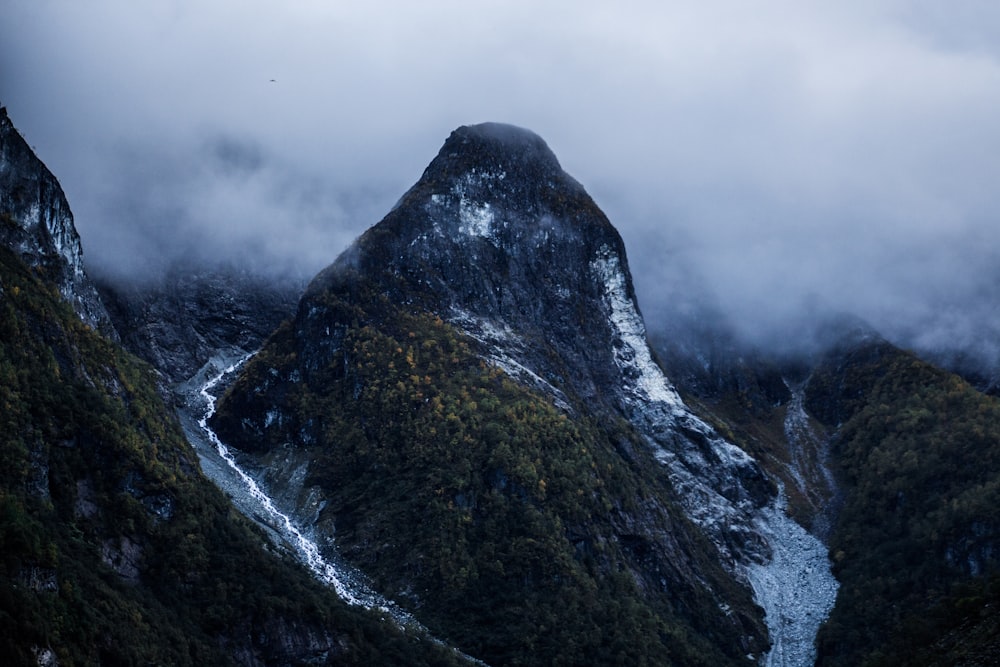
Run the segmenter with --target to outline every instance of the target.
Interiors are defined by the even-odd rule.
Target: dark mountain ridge
[[[114,331],[104,306],[84,267],[82,248],[69,205],[56,178],[37,157],[11,121],[5,107],[0,107],[0,225],[0,244],[15,251],[24,263],[43,278],[57,285],[62,296],[67,300],[85,323],[113,337]]]

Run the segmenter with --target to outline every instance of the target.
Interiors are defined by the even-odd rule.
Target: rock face
[[[313,280],[303,300],[297,324],[306,364],[325,365],[329,314],[317,301],[326,293],[349,293],[358,280],[374,280],[390,302],[422,308],[440,315],[482,343],[487,357],[506,371],[573,410],[594,414],[625,415],[662,455],[677,484],[690,491],[684,498],[692,514],[751,511],[767,503],[776,491],[750,459],[693,416],[653,360],[636,300],[621,237],[582,187],[562,170],[555,156],[537,135],[513,126],[486,124],[455,130],[421,177],[383,221],[367,232],[343,257]],[[754,539],[745,533],[734,540],[720,532],[718,540],[743,547]]]
[[[98,287],[124,346],[162,372],[171,383],[179,383],[191,377],[219,350],[239,350],[247,352],[257,349],[271,332],[285,319],[292,316],[304,285],[293,279],[276,280],[233,266],[208,267],[176,265],[155,283],[134,284],[98,280]]]
[[[114,332],[107,313],[95,288],[84,270],[82,250],[69,205],[56,178],[34,154],[8,116],[5,108],[0,108],[0,243],[12,249],[41,276],[57,285],[62,296],[74,309],[85,323],[112,336]]]
[[[689,410],[653,359],[635,297],[622,239],[580,184],[565,173],[542,139],[525,130],[496,123],[456,129],[419,179],[387,216],[309,284],[293,323],[276,334],[222,402],[214,424],[225,440],[251,453],[261,470],[296,469],[296,480],[273,473],[268,481],[282,494],[297,483],[303,498],[326,497],[316,530],[336,533],[348,556],[354,555],[380,582],[403,591],[418,587],[413,604],[427,607],[446,632],[453,631],[436,592],[420,590],[420,567],[389,573],[363,541],[370,527],[362,516],[394,511],[379,497],[361,507],[331,480],[343,478],[346,462],[357,456],[379,469],[357,468],[356,473],[375,485],[398,474],[400,489],[410,469],[441,437],[422,445],[427,433],[448,432],[450,418],[469,426],[465,449],[442,449],[430,466],[459,465],[462,481],[432,489],[466,512],[469,532],[486,522],[484,495],[548,511],[563,530],[552,538],[570,543],[568,569],[591,558],[596,565],[587,575],[598,590],[608,582],[604,573],[624,566],[638,586],[637,603],[702,634],[712,625],[717,646],[732,661],[763,652],[757,611],[747,605],[750,584],[763,605],[793,572],[761,574],[774,560],[769,536],[787,532],[762,529],[762,523],[788,521],[775,507],[779,491],[751,457],[719,435]],[[447,341],[451,363],[463,363],[462,344],[487,368],[498,369],[534,397],[604,444],[590,476],[602,485],[603,510],[591,510],[588,521],[559,510],[557,502],[526,487],[492,453],[531,449],[517,437],[492,440],[512,417],[482,424],[457,410],[403,429],[410,417],[383,404],[396,392],[415,401],[412,411],[421,416],[431,398],[446,406],[452,397],[419,364]],[[473,402],[474,384],[456,388],[456,404],[493,405],[515,399],[498,386]],[[422,537],[407,526],[379,537],[418,552]],[[362,423],[378,414],[379,427],[347,432],[329,411],[350,413]],[[786,563],[823,557],[822,546],[794,525],[810,554],[788,553]],[[805,582],[826,591],[814,612],[813,632],[832,600],[835,582]],[[531,470],[557,468],[555,444],[532,455]],[[468,652],[489,660],[494,647],[470,628]],[[396,468],[368,455],[379,447],[395,448]],[[387,354],[381,377],[367,372],[383,343]],[[769,609],[772,640],[780,642],[778,609]],[[653,480],[641,503],[625,489]],[[414,370],[376,392],[402,363]],[[564,482],[555,474],[541,479],[543,492]],[[610,485],[604,466],[631,480]],[[693,582],[716,601],[706,607]],[[723,659],[719,653],[703,653],[704,662]],[[666,640],[667,650],[692,649]],[[482,462],[474,455],[485,441]],[[473,559],[481,577],[487,567]]]
[[[302,305],[308,307],[311,295],[347,288],[359,276],[378,279],[391,302],[416,306],[434,312],[486,338],[513,332],[524,342],[521,361],[545,382],[565,387],[584,400],[608,406],[614,399],[604,394],[618,376],[613,342],[617,335],[610,322],[602,281],[595,279],[596,263],[616,262],[624,278],[620,288],[625,299],[634,299],[621,238],[584,190],[562,170],[556,158],[539,137],[519,128],[495,124],[461,128],[452,134],[419,181],[380,224],[368,231],[342,258],[314,280]]]

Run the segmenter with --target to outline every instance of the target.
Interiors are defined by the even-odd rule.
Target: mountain
[[[85,272],[82,249],[69,205],[56,178],[35,155],[7,115],[6,108],[0,107],[0,245],[11,249],[38,275],[57,286],[61,295],[69,302],[82,320],[91,327],[113,335],[110,320],[96,289]]]
[[[785,485],[793,514],[823,537],[829,546],[841,588],[834,608],[819,634],[818,665],[997,665],[1000,623],[1000,554],[998,550],[997,491],[1000,480],[1000,403],[959,378],[893,345],[859,319],[845,316],[816,320],[811,354],[788,357],[769,354],[739,341],[719,320],[702,317],[687,320],[682,316],[673,319],[672,337],[658,333],[656,346],[687,400],[723,423],[734,440],[759,457],[765,468]],[[791,392],[791,401],[771,389],[776,372]]]
[[[278,279],[253,272],[252,268],[223,264],[211,266],[182,262],[172,266],[162,275],[138,283],[102,276],[97,277],[97,288],[126,349],[153,365],[170,384],[182,383],[192,377],[220,350],[235,350],[247,352],[257,349],[282,321],[292,316],[304,285],[293,279]]]
[[[104,308],[81,266],[78,238],[58,183],[31,153],[2,110],[0,212],[4,222],[4,245],[0,245],[0,468],[0,655],[5,665],[146,664],[194,665],[393,664],[459,664],[455,653],[341,600],[235,510],[226,497],[201,474],[197,456],[184,438],[173,411],[162,402],[153,370],[94,328],[110,333]]]
[[[177,265],[161,280],[135,284],[89,280],[67,203],[57,183],[0,109],[0,457],[0,653],[8,664],[464,664],[535,664],[996,665],[1000,649],[1000,402],[990,394],[994,372],[967,359],[949,361],[987,393],[888,341],[856,317],[814,318],[812,338],[783,351],[750,346],[697,294],[681,294],[648,337],[634,292],[624,246],[614,227],[538,136],[497,123],[458,128],[401,201],[306,288],[268,281],[249,267]],[[225,466],[212,426],[253,480]],[[228,386],[209,425],[210,391]]]
[[[399,204],[308,286],[294,320],[279,328],[225,396],[212,424],[225,441],[243,451],[242,460],[343,556],[370,574],[377,587],[410,608],[432,631],[491,664],[597,664],[622,660],[637,664],[740,664],[771,649],[807,661],[816,629],[836,590],[821,543],[785,516],[778,488],[756,462],[691,411],[654,361],[637,306],[622,239],[580,184],[567,175],[539,136],[512,126],[485,124],[457,129]]]
[[[957,376],[933,366],[875,336],[867,335],[830,349],[819,362],[805,389],[805,407],[834,433],[830,449],[844,487],[844,499],[830,541],[835,573],[842,584],[842,592],[819,639],[821,665],[898,664],[997,665],[1000,621],[1000,473],[1000,400],[983,394]]]

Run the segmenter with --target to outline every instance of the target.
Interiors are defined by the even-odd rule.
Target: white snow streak
[[[555,405],[566,412],[570,409],[564,393],[512,356],[512,352],[516,353],[524,347],[523,341],[505,324],[501,327],[487,319],[479,317],[460,309],[454,308],[448,321],[460,327],[465,334],[482,344],[487,352],[487,360],[502,370],[512,378],[516,378],[552,396]]]
[[[390,610],[387,606],[374,603],[366,596],[359,596],[346,585],[335,568],[322,557],[316,544],[304,536],[287,515],[278,510],[271,499],[247,473],[240,468],[226,446],[207,424],[216,411],[216,398],[210,393],[225,377],[239,369],[253,354],[243,357],[207,381],[200,390],[200,394],[206,402],[205,414],[198,420],[198,424],[203,430],[220,455],[238,475],[253,498],[258,501],[270,518],[276,521],[282,533],[290,542],[305,563],[321,581],[333,587],[339,596],[350,604],[372,608],[388,613]]]
[[[718,436],[715,431],[690,411],[651,356],[642,319],[627,293],[625,275],[619,258],[607,245],[602,247],[590,267],[605,287],[605,301],[620,341],[615,343],[614,356],[625,380],[625,400],[636,410],[633,418],[644,423],[653,436],[656,455],[681,493],[687,515],[714,537],[722,556],[732,557],[719,535],[729,532],[755,533],[764,539],[772,552],[760,562],[748,561],[745,556],[735,563],[735,572],[745,577],[754,592],[756,602],[763,608],[772,646],[760,663],[768,667],[804,667],[815,662],[815,635],[834,604],[838,583],[832,575],[825,545],[786,515],[783,490],[770,506],[755,510],[749,500],[733,501],[720,494],[719,483],[728,484],[740,467],[755,465],[753,459],[740,448]],[[698,448],[674,443],[667,447],[654,436],[680,426],[701,433],[718,461],[709,462]]]
[[[640,400],[663,403],[678,411],[687,411],[680,397],[653,360],[647,343],[645,326],[626,291],[626,281],[618,256],[606,246],[602,246],[598,258],[591,262],[591,267],[605,286],[605,297],[611,310],[610,318],[619,335],[621,343],[615,345],[614,351],[616,362],[623,370],[630,369],[639,373],[631,388]]]

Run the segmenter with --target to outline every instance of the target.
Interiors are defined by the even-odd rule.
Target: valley
[[[1000,401],[897,346],[851,316],[818,323],[825,341],[807,354],[761,350],[737,338],[722,321],[672,319],[671,330],[649,331],[632,284],[625,244],[606,216],[537,134],[495,122],[457,128],[399,203],[304,287],[229,266],[183,267],[146,285],[90,282],[66,198],[3,114],[0,189],[3,216],[1,389],[6,470],[0,492],[2,646],[20,665],[144,662],[248,665],[320,664],[661,665],[989,665],[1000,604]]]

